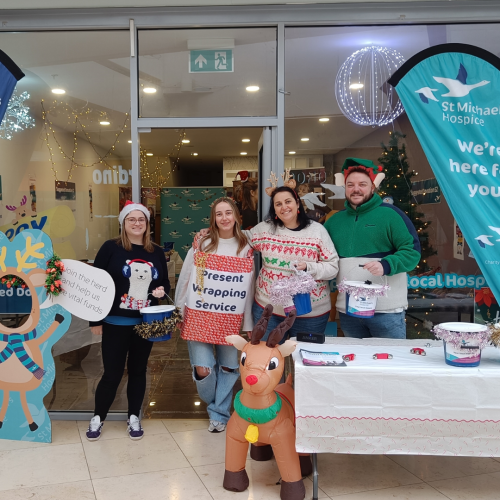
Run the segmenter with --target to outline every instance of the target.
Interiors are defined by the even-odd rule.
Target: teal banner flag
[[[496,298],[500,298],[500,58],[480,48],[463,44],[444,44],[429,48],[415,55],[396,71],[388,82],[395,87],[436,178],[454,216],[466,239],[487,282]]]
[[[19,80],[25,76],[18,66],[12,61],[7,54],[0,50],[0,123],[1,123],[6,112],[8,104],[16,85]]]

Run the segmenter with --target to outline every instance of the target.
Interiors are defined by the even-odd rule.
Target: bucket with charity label
[[[166,318],[170,317],[175,309],[175,306],[171,305],[158,305],[156,306],[152,306],[141,309],[140,312],[143,316],[143,321],[147,323],[152,323],[155,321],[162,321]],[[163,341],[169,340],[171,337],[171,331],[166,331],[164,335],[157,337],[151,337],[147,339],[152,342]]]
[[[445,361],[448,365],[462,367],[476,367],[480,364],[481,354],[481,350],[489,338],[489,331],[487,326],[478,324],[461,322],[450,322],[436,325],[433,330],[436,336],[443,339]]]
[[[371,318],[374,316],[376,307],[377,299],[376,292],[380,292],[383,290],[384,286],[380,284],[374,284],[370,282],[356,281],[343,281],[346,294],[346,314],[350,316],[361,318]]]

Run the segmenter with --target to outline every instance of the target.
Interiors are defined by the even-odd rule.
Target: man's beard
[[[357,207],[362,205],[369,201],[373,196],[375,192],[371,192],[365,196],[362,200],[362,201],[356,204],[353,203],[350,198],[347,198],[347,200],[352,206],[356,206]],[[356,193],[352,193],[351,196],[352,196]]]

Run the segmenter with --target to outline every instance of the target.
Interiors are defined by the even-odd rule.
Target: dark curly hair
[[[298,211],[297,218],[299,225],[296,230],[301,230],[308,226],[312,221],[306,214],[304,210],[303,206],[299,197],[295,190],[287,186],[281,186],[274,190],[271,196],[271,202],[269,212],[267,216],[266,221],[274,226],[274,228],[279,227],[285,227],[283,223],[279,217],[276,217],[276,212],[274,206],[274,199],[275,195],[279,193],[286,192],[292,195],[298,204]]]

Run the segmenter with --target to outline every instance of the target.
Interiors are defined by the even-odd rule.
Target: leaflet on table
[[[303,364],[307,366],[347,366],[342,357],[338,352],[316,352],[300,349],[300,353],[302,358]]]

